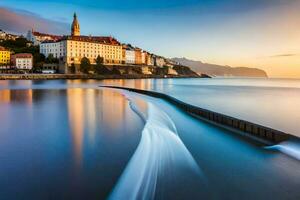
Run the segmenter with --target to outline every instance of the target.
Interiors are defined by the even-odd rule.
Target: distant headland
[[[242,77],[259,77],[266,78],[268,77],[267,73],[263,70],[255,68],[241,67],[234,67],[219,65],[214,64],[204,63],[200,61],[196,61],[185,58],[173,58],[172,60],[182,65],[187,66],[196,72],[200,72],[212,76]]]

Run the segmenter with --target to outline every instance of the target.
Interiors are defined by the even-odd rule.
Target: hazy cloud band
[[[69,25],[66,23],[56,21],[52,20],[46,19],[42,17],[26,11],[20,11],[7,8],[3,7],[0,7],[0,29],[11,32],[24,34],[25,33],[29,30],[33,28],[37,31],[42,32],[56,34],[67,34],[69,31]]]

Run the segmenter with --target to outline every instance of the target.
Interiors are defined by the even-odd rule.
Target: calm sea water
[[[292,79],[240,79],[234,78],[230,79],[215,78],[213,79],[173,79],[141,80],[113,81],[104,84],[121,85],[131,87],[135,87],[162,92],[168,94],[188,103],[204,108],[231,116],[246,120],[263,125],[295,135],[300,137],[300,80]]]
[[[300,161],[279,151],[255,145],[231,133],[194,119],[164,101],[119,90],[101,89],[99,85],[117,85],[162,91],[187,102],[252,121],[286,130],[290,126],[277,123],[274,119],[289,122],[293,128],[287,131],[296,134],[297,124],[292,122],[292,116],[299,117],[299,109],[297,100],[299,96],[299,81],[286,80],[222,79],[164,79],[150,80],[60,81],[0,81],[0,118],[1,122],[0,137],[0,199],[150,199],[300,199]],[[257,101],[264,98],[265,102]],[[292,103],[295,109],[290,108]]]

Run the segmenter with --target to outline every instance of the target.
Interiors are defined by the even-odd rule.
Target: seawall
[[[134,74],[114,75],[97,75],[77,74],[0,74],[0,80],[42,80],[63,79],[95,79],[99,80],[106,79],[137,79],[158,78],[203,78],[199,76],[185,75],[154,75],[138,74]],[[207,77],[202,77],[205,78]]]
[[[197,118],[205,121],[234,132],[246,137],[267,145],[273,145],[296,137],[278,130],[274,130],[274,129],[243,120],[215,112],[195,106],[188,104],[168,95],[161,93],[152,91],[121,87],[113,86],[99,86],[102,87],[126,90],[150,96],[163,99],[172,104],[191,115]]]

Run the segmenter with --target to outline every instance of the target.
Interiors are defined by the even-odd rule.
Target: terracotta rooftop
[[[20,58],[32,58],[33,57],[32,54],[28,53],[18,53],[20,54],[15,54],[11,57]]]
[[[49,41],[45,41],[42,43],[49,43],[62,41],[67,40],[79,41],[86,42],[100,43],[105,44],[116,45],[120,45],[120,42],[114,38],[112,37],[93,36],[64,36],[59,39],[60,40],[54,41],[56,40]]]
[[[33,31],[32,34],[35,36],[46,37],[50,37],[54,40],[58,40],[62,38],[64,36],[54,35],[44,33],[40,33],[40,32]]]
[[[116,38],[110,37],[94,36],[65,36],[61,39],[64,40],[64,39],[67,40],[73,40],[77,41],[92,42],[101,43],[105,44],[120,45],[120,42],[115,39]]]

